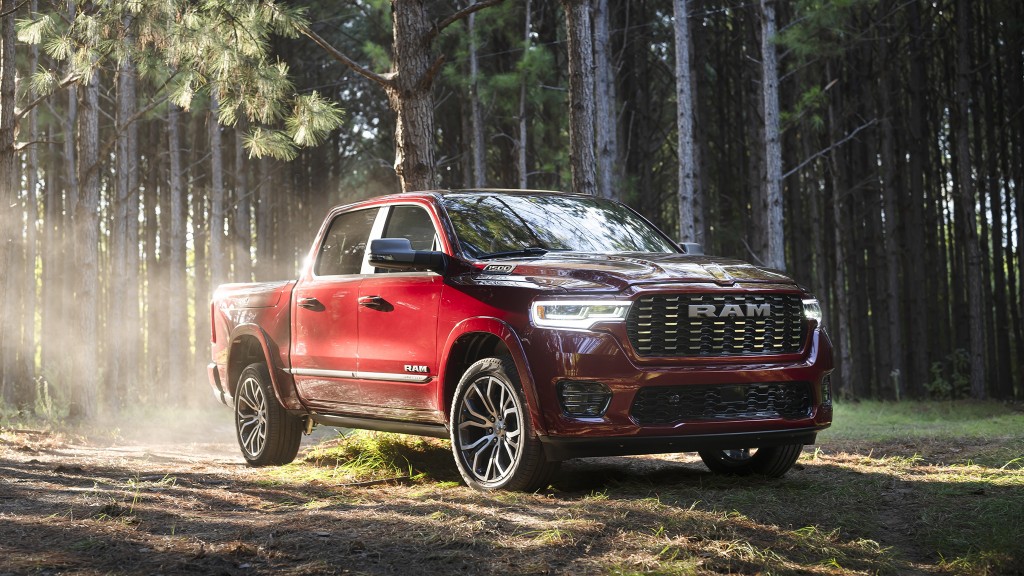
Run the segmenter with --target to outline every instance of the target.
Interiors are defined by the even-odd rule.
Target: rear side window
[[[374,208],[340,214],[335,217],[321,246],[313,272],[319,276],[346,275],[360,273],[368,240],[378,209]]]

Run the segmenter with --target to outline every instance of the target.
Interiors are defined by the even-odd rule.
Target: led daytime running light
[[[804,317],[808,320],[814,320],[821,326],[823,316],[819,301],[816,298],[802,299]]]
[[[596,301],[539,301],[534,303],[531,308],[531,320],[534,325],[539,327],[581,329],[589,329],[595,324],[601,322],[622,322],[628,313],[631,302],[598,300]]]

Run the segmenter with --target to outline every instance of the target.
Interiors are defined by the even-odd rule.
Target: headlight
[[[531,322],[539,327],[581,329],[589,329],[595,324],[601,322],[624,320],[632,302],[614,301],[539,301],[532,304],[531,312]]]
[[[802,299],[804,317],[808,320],[814,320],[820,326],[822,322],[822,311],[818,300],[814,298]]]

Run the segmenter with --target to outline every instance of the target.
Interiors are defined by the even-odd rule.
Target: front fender
[[[543,436],[548,434],[541,413],[535,382],[521,341],[518,335],[508,323],[493,317],[477,317],[464,320],[457,324],[447,337],[439,366],[445,367],[441,377],[441,384],[438,388],[438,406],[445,407],[445,417],[449,418],[449,411],[446,402],[444,383],[447,379],[447,370],[451,352],[460,338],[470,334],[491,334],[503,342],[515,363],[536,434]]]

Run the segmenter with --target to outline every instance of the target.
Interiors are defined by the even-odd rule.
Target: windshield
[[[618,203],[597,198],[551,195],[457,194],[444,196],[443,202],[466,256],[474,258],[490,258],[507,256],[538,255],[554,250],[604,253],[619,252],[648,252],[671,253],[679,251],[661,233],[631,210]]]

